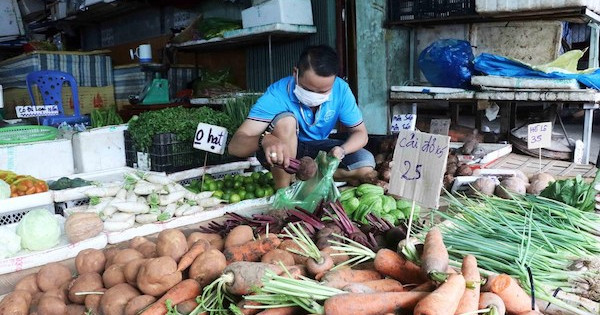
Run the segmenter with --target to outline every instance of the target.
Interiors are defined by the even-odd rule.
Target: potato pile
[[[500,180],[499,184],[497,186],[497,180],[490,177],[481,177],[471,184],[467,193],[469,195],[474,195],[478,193],[489,196],[494,195],[507,199],[512,199],[511,195],[525,195],[526,193],[538,195],[551,183],[555,181],[554,177],[552,175],[545,173],[538,173],[528,177],[521,171],[517,170],[515,176],[506,177]]]

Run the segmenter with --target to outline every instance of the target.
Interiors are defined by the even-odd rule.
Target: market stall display
[[[4,171],[0,170],[0,180],[5,183],[9,185],[10,193],[10,197],[16,197],[35,194],[44,192],[48,191],[48,186],[46,182],[42,180],[36,178],[32,176],[24,175],[19,175],[13,172],[9,171]],[[3,187],[6,189],[6,186]]]

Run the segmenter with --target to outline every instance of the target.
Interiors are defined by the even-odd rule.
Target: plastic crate
[[[63,216],[68,216],[68,210],[73,208],[77,208],[81,207],[86,206],[89,204],[89,198],[83,198],[81,199],[73,200],[62,202],[55,202],[54,205],[54,212]]]
[[[204,166],[205,154],[208,154],[207,165],[214,165],[243,160],[227,155],[221,155],[210,153],[205,153],[193,148],[192,141],[179,141],[174,133],[164,133],[155,135],[147,153],[141,152],[136,148],[134,143],[130,136],[128,131],[124,131],[125,147],[125,156],[127,166],[144,170],[170,173],[189,169],[202,166]]]
[[[475,7],[475,0],[388,0],[388,22],[395,23],[406,21],[415,21],[417,20],[424,21],[436,19],[455,18],[466,16],[471,16],[476,14]]]
[[[24,215],[30,211],[36,209],[47,209],[50,213],[55,214],[54,204],[47,204],[49,205],[37,206],[25,209],[14,210],[10,211],[3,211],[0,215],[0,225],[2,226],[17,223],[21,220]]]

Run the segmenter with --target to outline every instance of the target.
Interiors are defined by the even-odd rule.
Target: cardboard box
[[[242,22],[243,28],[247,28],[277,23],[301,25],[313,25],[313,18],[311,0],[270,0],[259,5],[251,7],[242,11]]]
[[[114,86],[94,87],[80,87],[77,88],[79,92],[80,114],[89,114],[92,110],[115,105]],[[16,118],[15,106],[28,105],[32,105],[27,89],[19,88],[10,88],[4,90],[4,103],[5,107],[4,112],[6,118]],[[70,88],[66,87],[62,89],[63,99],[63,105],[66,115],[73,115],[73,107],[72,94]],[[41,95],[34,88],[37,104],[41,104]]]

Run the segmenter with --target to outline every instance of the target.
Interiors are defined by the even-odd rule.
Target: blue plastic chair
[[[47,116],[42,119],[42,125],[55,126],[65,122],[69,124],[84,123],[89,125],[90,117],[80,115],[80,108],[77,83],[72,75],[66,72],[50,70],[44,70],[42,71],[35,71],[28,74],[26,80],[29,94],[33,105],[37,105],[33,92],[33,86],[37,85],[39,91],[42,97],[43,105],[58,105],[59,115],[55,116]],[[74,113],[72,116],[64,115],[62,96],[62,88],[66,81],[69,84],[71,89],[73,99]]]

